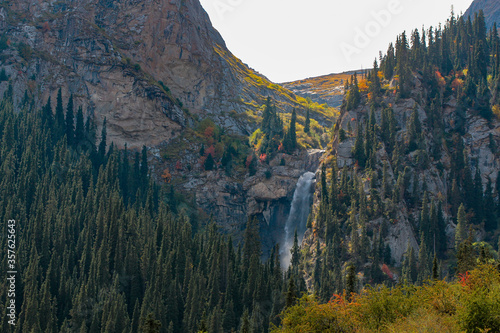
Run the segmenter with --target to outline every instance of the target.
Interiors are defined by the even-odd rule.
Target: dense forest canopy
[[[16,219],[18,277],[16,285],[17,326],[11,327],[5,319],[0,323],[2,332],[52,332],[67,331],[90,332],[193,332],[197,331],[226,332],[240,329],[266,333],[270,322],[279,323],[278,315],[285,305],[289,283],[293,286],[291,293],[293,300],[305,289],[304,283],[291,271],[284,277],[280,267],[279,252],[276,248],[267,261],[262,263],[257,220],[251,218],[247,223],[244,242],[235,250],[231,237],[220,235],[214,222],[202,220],[193,210],[180,209],[173,188],[155,184],[149,174],[147,151],[133,152],[106,146],[106,123],[97,141],[92,119],[84,120],[81,107],[75,112],[72,97],[64,104],[59,92],[54,108],[50,100],[41,110],[32,109],[33,99],[26,93],[22,110],[14,112],[12,104],[12,90],[9,89],[0,103],[0,215],[3,220]],[[0,297],[6,299],[7,281],[3,270]],[[7,237],[1,237],[2,248],[7,248]],[[2,267],[7,267],[7,257],[2,255]],[[2,303],[1,310],[5,314],[7,303]]]

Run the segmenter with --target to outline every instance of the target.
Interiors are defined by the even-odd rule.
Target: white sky
[[[395,41],[397,35],[405,30],[409,32],[415,28],[435,26],[449,18],[452,4],[457,14],[466,11],[473,0],[286,0],[200,0],[204,8],[208,12],[213,24],[225,40],[228,47],[238,58],[273,81],[282,82],[356,69],[371,67],[380,50],[385,52],[389,43]],[[381,13],[377,20],[375,13]]]

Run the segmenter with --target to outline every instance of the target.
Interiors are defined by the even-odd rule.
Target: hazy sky
[[[203,6],[209,14],[213,24],[225,40],[229,49],[246,64],[265,75],[274,82],[282,82],[349,70],[371,67],[380,50],[386,51],[389,43],[395,41],[396,36],[404,30],[408,32],[416,28],[435,26],[446,21],[450,15],[452,4],[456,13],[465,12],[473,0],[289,0],[200,0]]]

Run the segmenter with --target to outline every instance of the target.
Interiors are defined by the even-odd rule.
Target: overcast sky
[[[380,50],[386,51],[389,43],[395,41],[396,36],[404,30],[408,32],[415,28],[435,26],[449,18],[452,4],[456,13],[465,12],[473,0],[297,0],[201,0],[202,5],[209,14],[213,24],[225,40],[229,49],[244,62],[270,79],[275,82],[283,82],[354,69],[371,67]]]

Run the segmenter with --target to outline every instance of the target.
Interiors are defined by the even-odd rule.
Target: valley
[[[500,241],[500,39],[494,27],[499,22],[496,1],[476,0],[463,16],[453,15],[439,27],[401,33],[375,60],[371,69],[349,71],[278,84],[246,65],[231,52],[198,0],[110,0],[57,1],[5,0],[0,5],[0,218],[18,221],[16,327],[2,319],[1,332],[334,332],[413,331],[423,322],[427,331],[474,332],[499,330]],[[8,313],[8,280],[0,281],[0,311]],[[0,237],[0,244],[7,249],[7,237]],[[423,296],[422,306],[410,305]]]

